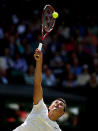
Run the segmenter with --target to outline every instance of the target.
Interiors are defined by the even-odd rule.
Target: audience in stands
[[[98,87],[98,51],[98,25],[95,21],[95,16],[94,18],[89,16],[86,17],[85,22],[79,16],[75,17],[73,21],[69,21],[73,18],[72,17],[69,12],[67,15],[65,12],[64,17],[59,18],[58,23],[54,28],[54,31],[49,34],[44,42],[48,43],[50,45],[44,47],[43,50],[44,57],[43,68],[43,86],[52,86],[75,87],[86,87],[84,86],[93,87]],[[40,24],[39,11],[34,9],[32,21],[29,19],[20,18],[17,14],[9,14],[10,17],[4,16],[6,17],[6,21],[4,21],[4,17],[2,16],[1,15],[0,32],[0,83],[8,84],[11,83],[24,84],[33,85],[33,77],[35,62],[33,57],[34,51],[37,47],[39,42],[40,42]],[[64,10],[62,9],[63,14]],[[65,21],[65,17],[67,18]]]

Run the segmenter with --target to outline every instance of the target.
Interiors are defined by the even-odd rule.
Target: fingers
[[[35,54],[40,54],[41,52],[42,51],[38,50],[38,47],[35,51]]]
[[[38,47],[35,51],[34,56],[35,60],[39,61],[41,59],[42,53],[39,49],[38,51]]]
[[[36,61],[39,61],[40,60],[39,55],[35,54],[34,53],[34,57]]]

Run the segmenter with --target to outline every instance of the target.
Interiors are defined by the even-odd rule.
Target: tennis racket
[[[55,10],[54,9],[51,5],[45,5],[45,7],[43,8],[41,20],[41,24],[42,28],[41,33],[41,41],[43,41],[49,33],[53,30],[55,23],[56,19],[55,18],[54,19],[52,15]],[[41,50],[42,48],[43,43],[39,43],[38,50]]]

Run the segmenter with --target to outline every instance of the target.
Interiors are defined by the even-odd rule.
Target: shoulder
[[[44,111],[46,111],[44,110],[48,111],[46,104],[44,102],[43,97],[39,102],[38,104],[34,105],[33,106],[32,112],[33,111],[41,111],[39,112]]]

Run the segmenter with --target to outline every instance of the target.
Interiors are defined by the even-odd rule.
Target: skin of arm
[[[33,97],[33,103],[34,105],[38,104],[38,103],[43,97],[43,92],[41,84],[42,80],[42,59],[43,57],[42,52],[37,49],[35,51],[34,57],[36,61],[36,64],[34,76],[34,84]],[[37,57],[38,56],[40,57]]]

